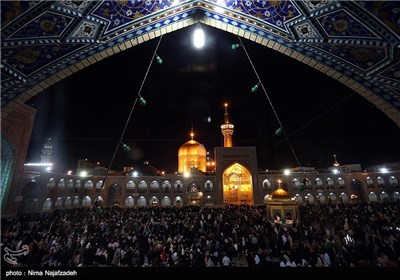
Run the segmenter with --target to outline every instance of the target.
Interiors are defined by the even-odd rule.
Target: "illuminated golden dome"
[[[290,199],[291,197],[289,193],[289,192],[286,191],[279,186],[277,190],[276,190],[270,194],[271,199]]]
[[[206,150],[204,146],[200,143],[192,139],[188,141],[181,146],[178,151],[178,172],[190,172],[192,168],[196,168],[201,171],[206,172]]]

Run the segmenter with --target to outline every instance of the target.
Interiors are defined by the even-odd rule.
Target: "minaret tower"
[[[224,105],[225,109],[224,118],[224,122],[221,126],[221,131],[224,137],[224,147],[233,147],[232,137],[234,130],[234,125],[230,123],[229,119],[229,115],[227,109],[228,105],[226,102]]]
[[[51,163],[51,161],[53,154],[53,146],[51,142],[51,138],[49,138],[46,144],[43,145],[43,147],[41,157],[41,163]]]

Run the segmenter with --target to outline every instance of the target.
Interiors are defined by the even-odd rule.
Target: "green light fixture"
[[[128,145],[124,144],[122,146],[123,151],[126,152],[130,152],[131,149]]]
[[[163,62],[162,58],[160,56],[156,55],[156,59],[157,63],[161,65]]]
[[[145,106],[147,102],[146,101],[143,97],[140,97],[139,101],[140,103],[140,105]]]
[[[231,48],[234,50],[240,47],[240,44],[233,44],[232,43]]]
[[[256,93],[258,90],[259,84],[258,84],[254,86],[253,86],[251,90],[252,93]]]
[[[282,128],[281,127],[279,128],[275,131],[275,135],[277,136],[281,136],[282,134]]]

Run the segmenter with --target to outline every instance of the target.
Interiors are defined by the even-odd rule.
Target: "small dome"
[[[270,198],[273,199],[290,199],[291,197],[289,193],[289,192],[286,191],[280,187],[279,188],[270,194]]]

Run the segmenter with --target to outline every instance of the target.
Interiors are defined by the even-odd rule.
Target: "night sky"
[[[146,161],[158,168],[170,172],[177,172],[178,150],[181,145],[190,139],[190,130],[193,123],[196,140],[203,144],[212,155],[215,147],[222,147],[223,141],[219,126],[223,123],[224,102],[228,102],[231,121],[235,126],[233,138],[234,146],[256,146],[259,169],[277,169],[294,167],[298,165],[285,137],[276,135],[279,124],[261,87],[255,94],[250,89],[259,82],[242,48],[231,50],[231,43],[239,43],[237,36],[203,25],[206,36],[206,47],[200,50],[194,49],[191,36],[194,26],[163,35],[157,54],[164,60],[161,65],[153,62],[141,93],[147,102],[147,106],[136,105],[123,139],[132,149],[128,154],[119,148],[111,169],[117,170]],[[377,108],[362,97],[337,81],[306,65],[275,51],[246,39],[242,39],[287,134],[301,165],[325,168],[332,165],[334,153],[341,164],[360,163],[364,168],[370,165],[400,161],[400,128]],[[40,161],[41,148],[49,136],[53,139],[55,165],[59,171],[76,170],[78,159],[88,159],[108,167],[159,39],[156,38],[92,65],[59,82],[26,102],[38,110],[26,162]]]

